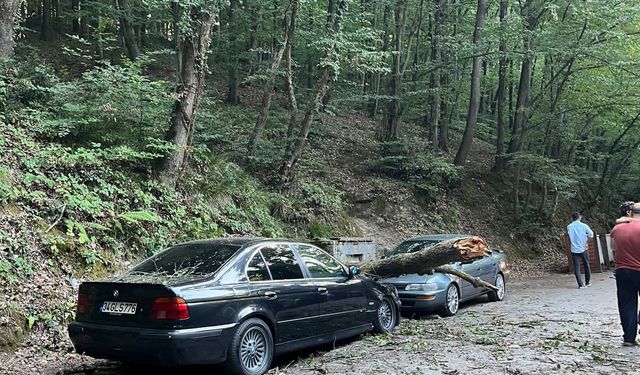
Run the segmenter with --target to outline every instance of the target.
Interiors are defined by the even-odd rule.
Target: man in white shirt
[[[590,286],[590,272],[588,254],[588,240],[595,235],[588,225],[581,222],[582,216],[580,212],[576,212],[572,214],[573,222],[567,226],[567,230],[571,243],[571,250],[576,280],[580,289]],[[580,261],[582,261],[585,273],[585,280],[586,284],[583,283],[580,271]]]

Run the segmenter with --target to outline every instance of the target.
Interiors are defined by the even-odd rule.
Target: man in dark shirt
[[[618,304],[619,313],[624,334],[623,341],[623,346],[632,346],[637,345],[636,341],[638,318],[638,295],[640,292],[640,202],[633,205],[632,214],[632,220],[627,223],[621,223],[616,225],[611,232],[611,236],[615,250],[616,280]]]

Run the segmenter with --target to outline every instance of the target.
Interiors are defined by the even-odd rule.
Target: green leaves
[[[14,189],[9,169],[4,167],[0,167],[0,202],[6,201],[16,198],[16,193]]]
[[[134,224],[140,222],[158,222],[162,220],[158,215],[153,212],[147,211],[130,211],[117,215],[117,218],[122,220],[130,224]]]
[[[85,141],[143,147],[149,138],[163,136],[164,127],[158,127],[158,124],[168,124],[167,120],[171,106],[170,89],[166,82],[159,80],[152,80],[142,74],[143,65],[152,63],[152,58],[142,58],[134,64],[119,66],[107,64],[85,72],[79,80],[57,85],[52,90],[53,94],[43,121],[37,122],[35,130],[45,137],[64,138],[71,136],[79,137]]]

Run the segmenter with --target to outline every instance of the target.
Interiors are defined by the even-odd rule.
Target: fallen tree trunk
[[[455,262],[467,263],[479,258],[491,255],[491,251],[485,241],[479,237],[470,237],[461,239],[447,240],[431,245],[415,244],[419,249],[411,249],[406,253],[399,254],[392,257],[371,262],[361,265],[361,272],[373,278],[382,278],[395,277],[407,274],[430,274],[437,272],[453,274],[469,282],[476,287],[484,287],[494,290],[498,288],[480,279],[448,265]]]

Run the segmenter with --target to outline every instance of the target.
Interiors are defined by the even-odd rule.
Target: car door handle
[[[271,291],[268,291],[264,293],[266,299],[273,300],[277,298],[277,294],[275,292]]]
[[[318,294],[323,295],[327,295],[328,293],[328,292],[327,288],[321,287],[317,288]]]

